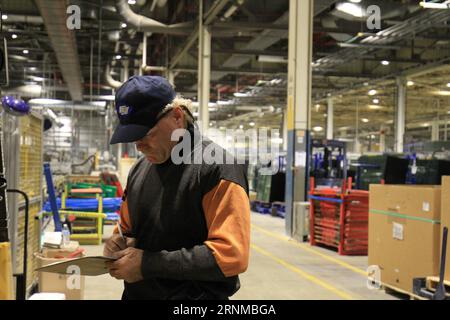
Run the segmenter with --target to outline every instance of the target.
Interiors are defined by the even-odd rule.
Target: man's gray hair
[[[176,107],[180,107],[182,109],[185,116],[185,126],[186,128],[189,124],[193,125],[195,121],[192,111],[192,101],[188,99],[186,99],[180,96],[176,96],[172,102],[164,107],[164,109],[159,113],[157,117],[158,119],[164,116],[170,112],[170,111]]]

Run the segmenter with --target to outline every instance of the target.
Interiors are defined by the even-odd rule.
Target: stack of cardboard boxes
[[[85,277],[81,275],[78,279],[73,275],[66,275],[54,273],[43,272],[39,272],[39,292],[44,293],[62,293],[65,295],[65,299],[70,300],[83,300],[84,296]],[[79,249],[79,242],[71,241],[69,246],[61,249],[43,248],[41,252],[35,254],[37,261],[37,266],[38,268],[49,264],[69,260],[68,257]],[[84,253],[80,255],[84,257]]]
[[[412,293],[413,278],[432,276],[437,276],[439,273],[442,226],[450,224],[450,177],[444,177],[442,186],[396,185],[371,185],[369,201],[369,265],[379,266],[382,284]],[[450,272],[450,270],[447,263],[447,279],[450,279]]]

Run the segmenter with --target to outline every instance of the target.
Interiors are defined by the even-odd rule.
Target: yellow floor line
[[[298,274],[304,278],[330,291],[334,293],[340,297],[347,300],[353,300],[352,296],[342,291],[322,280],[296,267],[284,260],[273,255],[269,252],[261,248],[254,244],[251,244],[251,248],[277,262],[286,268]]]
[[[361,275],[367,278],[367,273],[366,271],[342,261],[317,251],[305,245],[291,240],[287,237],[276,234],[256,225],[252,224],[251,227],[255,230],[277,239],[288,242],[290,244],[300,248],[321,257],[329,261],[337,264],[343,267]]]

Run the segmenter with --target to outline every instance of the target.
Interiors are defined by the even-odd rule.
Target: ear
[[[176,126],[179,128],[183,128],[184,126],[184,113],[180,107],[175,107],[173,111],[173,117],[176,123]]]

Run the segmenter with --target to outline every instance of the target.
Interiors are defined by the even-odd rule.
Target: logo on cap
[[[130,112],[130,107],[125,105],[121,106],[119,106],[119,108],[118,113],[123,116],[126,115],[128,115]]]

